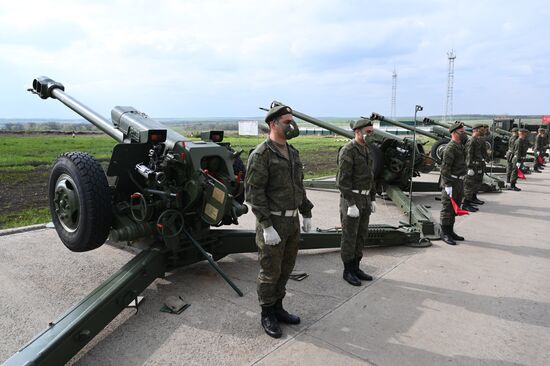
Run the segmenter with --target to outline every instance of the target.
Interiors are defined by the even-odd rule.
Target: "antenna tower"
[[[392,88],[391,105],[390,118],[394,120],[396,119],[396,100],[397,80],[397,74],[394,66],[394,69],[392,75]]]
[[[454,64],[456,56],[453,50],[447,53],[449,62],[448,73],[447,92],[446,99],[445,114],[443,120],[445,122],[453,119],[453,95],[454,73]]]

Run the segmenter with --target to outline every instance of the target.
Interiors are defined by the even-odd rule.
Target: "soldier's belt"
[[[271,211],[271,214],[276,216],[289,217],[294,217],[298,216],[298,209],[293,209],[295,210],[276,211]]]
[[[370,194],[370,190],[352,190],[353,194],[354,193],[365,195],[369,195]]]
[[[454,175],[451,174],[451,176],[450,174],[451,178],[462,180],[466,177],[463,175],[462,176]]]

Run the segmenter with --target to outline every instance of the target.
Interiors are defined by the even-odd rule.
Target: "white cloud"
[[[455,86],[456,96],[469,95],[461,101],[455,98],[455,112],[491,113],[493,108],[511,113],[545,113],[543,102],[550,94],[540,75],[549,76],[549,32],[545,26],[549,11],[543,1],[526,1],[516,5],[504,5],[500,2],[421,1],[412,3],[401,1],[208,1],[43,1],[0,2],[0,71],[18,90],[42,73],[66,83],[67,91],[105,114],[115,104],[131,104],[159,117],[255,114],[257,105],[279,97],[308,107],[306,113],[354,116],[365,111],[366,107],[386,114],[389,109],[392,68],[396,66],[398,74],[398,114],[411,114],[410,109],[417,103],[429,104],[428,114],[441,114],[445,97],[447,64],[446,53],[452,47],[457,53]],[[8,101],[0,117],[31,117],[44,112],[44,107],[36,107],[42,102],[3,90],[2,100]],[[490,85],[505,86],[523,84],[521,97],[504,99]]]

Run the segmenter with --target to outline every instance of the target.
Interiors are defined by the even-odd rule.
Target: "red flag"
[[[469,211],[461,209],[458,205],[454,199],[455,198],[450,197],[451,202],[455,213],[455,215],[459,216],[468,215],[469,213]]]
[[[526,180],[526,178],[522,170],[523,169],[518,168],[517,170],[517,174],[519,179]]]
[[[544,160],[541,155],[542,154],[538,154],[537,157],[537,162],[542,165],[544,164]]]

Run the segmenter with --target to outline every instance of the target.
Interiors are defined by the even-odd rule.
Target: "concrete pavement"
[[[454,247],[437,240],[431,248],[419,249],[403,247],[367,249],[366,269],[375,275],[375,281],[359,288],[347,285],[341,278],[339,250],[306,251],[299,255],[296,268],[310,275],[301,282],[290,281],[286,305],[302,317],[300,326],[285,326],[283,339],[271,339],[261,330],[255,288],[258,265],[254,254],[233,255],[221,260],[220,265],[246,294],[240,299],[204,261],[180,270],[154,282],[144,293],[146,299],[138,312],[128,309],[120,315],[72,361],[79,365],[206,365],[278,364],[285,365],[442,365],[547,365],[550,358],[550,172],[530,175],[519,185],[524,191],[483,194],[479,197],[487,202],[480,211],[457,220],[456,230],[468,240]],[[70,253],[58,240],[54,230],[43,229],[0,237],[0,329],[3,340],[0,345],[0,361],[6,359],[22,345],[78,301],[131,258],[131,254],[108,245],[87,253]],[[337,193],[323,191],[307,191],[314,204],[314,225],[324,228],[338,225]],[[379,201],[379,211],[372,218],[372,222],[395,224],[406,217],[391,203]],[[179,316],[159,312],[164,298],[180,295],[192,306]],[[433,194],[415,194],[415,201],[430,205],[434,217],[438,220],[440,205]],[[242,228],[252,228],[252,214],[240,220]]]

